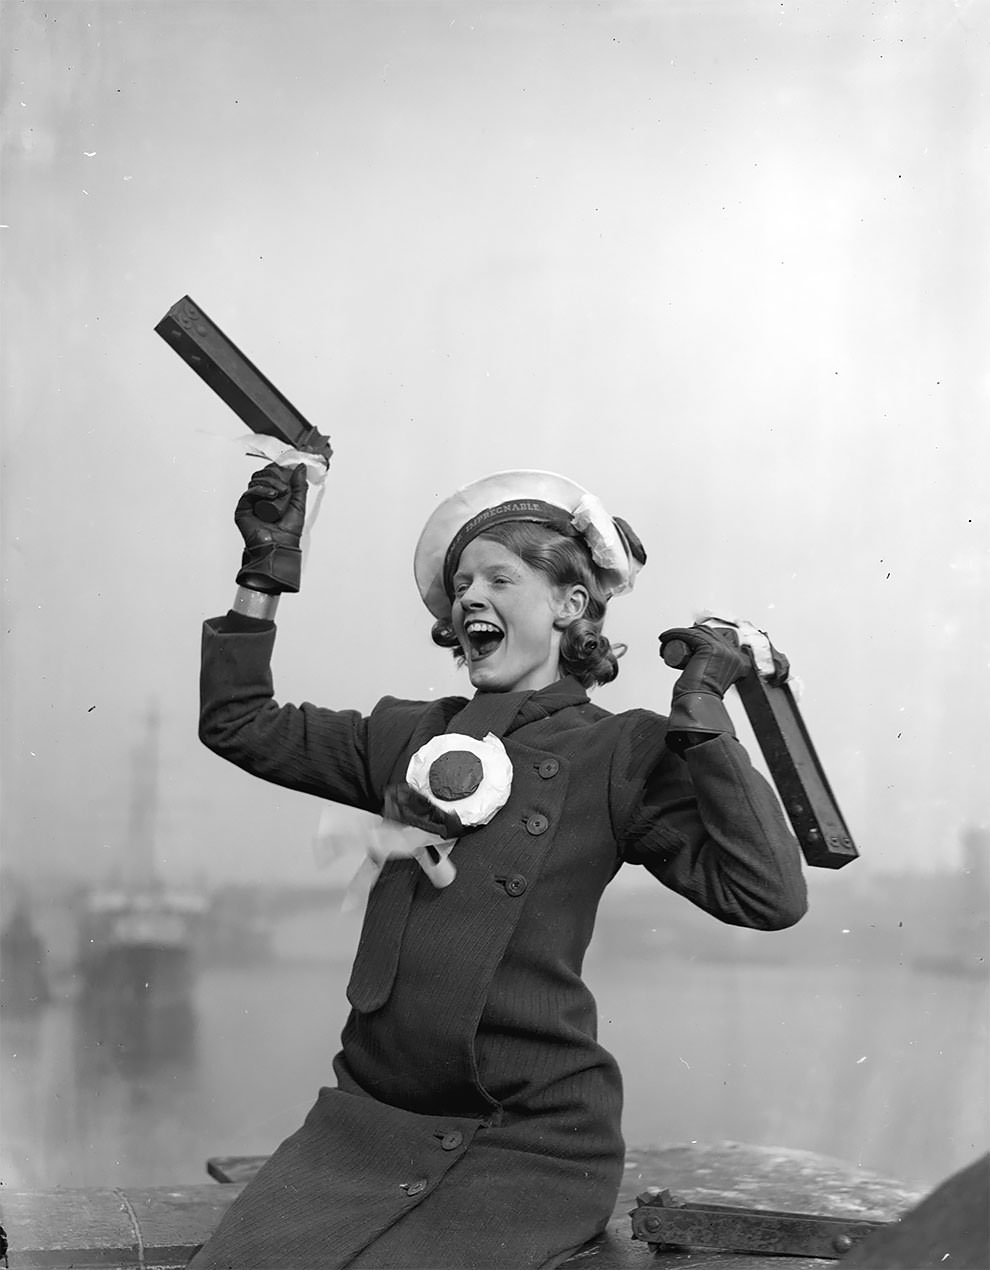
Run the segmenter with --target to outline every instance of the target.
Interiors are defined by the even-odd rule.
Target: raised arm
[[[256,776],[284,786],[368,810],[379,810],[380,797],[369,771],[367,721],[357,711],[333,711],[310,705],[279,705],[274,699],[270,661],[275,640],[274,618],[280,594],[299,590],[301,570],[300,541],[305,518],[307,485],[304,465],[286,468],[272,464],[255,473],[235,509],[235,521],[245,542],[233,606],[225,616],[211,619],[203,625],[199,738],[215,753]],[[256,505],[277,506],[282,513],[275,522],[259,518]]]
[[[773,790],[753,766],[737,738],[722,699],[725,691],[749,669],[744,657],[705,628],[691,627],[664,632],[660,640],[683,639],[693,652],[675,685],[669,720],[645,713],[631,734],[625,775],[629,788],[636,791],[636,804],[622,838],[623,859],[646,866],[662,883],[726,923],[768,930],[793,926],[808,909],[799,846],[790,831]]]

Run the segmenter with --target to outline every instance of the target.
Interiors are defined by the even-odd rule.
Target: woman
[[[597,1043],[595,1004],[580,974],[602,891],[623,863],[642,865],[668,886],[725,922],[767,929],[789,926],[806,910],[799,852],[772,793],[735,738],[721,695],[748,667],[742,656],[703,626],[665,631],[660,640],[683,639],[691,650],[667,718],[644,709],[613,715],[589,701],[587,687],[614,679],[618,658],[601,630],[610,597],[629,590],[646,556],[632,531],[578,485],[554,474],[523,471],[497,474],[463,488],[433,511],[415,551],[419,591],[435,619],[434,639],[464,663],[475,694],[419,703],[384,697],[370,714],[275,704],[270,669],[278,595],[298,588],[306,489],[304,471],[271,466],[256,474],[235,513],[246,547],[233,610],[204,626],[202,739],[213,751],[266,780],[376,813],[422,830],[427,853],[386,861],[371,892],[348,991],[351,1010],[333,1066],[336,1084],[323,1090],[301,1129],[278,1148],[192,1263],[195,1267],[348,1267],[354,1270],[521,1270],[556,1266],[606,1226],[623,1169],[620,1078],[614,1059]],[[257,518],[258,503],[285,504],[289,506],[275,524]]]

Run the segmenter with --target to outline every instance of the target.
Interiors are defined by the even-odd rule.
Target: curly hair
[[[575,677],[585,688],[614,681],[618,673],[618,660],[626,651],[626,645],[612,645],[602,632],[609,597],[583,539],[564,535],[558,531],[536,522],[511,521],[493,525],[477,537],[497,542],[516,554],[526,565],[543,573],[554,586],[581,585],[588,592],[588,602],[584,615],[570,623],[562,632],[559,655],[562,673]],[[463,664],[463,655],[451,622],[441,619],[432,626],[432,640],[440,647],[450,648],[459,664]]]

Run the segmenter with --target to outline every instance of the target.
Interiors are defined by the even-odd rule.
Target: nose
[[[464,610],[472,609],[476,610],[484,606],[484,600],[482,591],[477,580],[474,580],[462,590],[458,597],[458,601],[463,611]]]

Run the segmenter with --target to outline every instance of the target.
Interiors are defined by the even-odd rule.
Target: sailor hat
[[[484,477],[456,491],[435,509],[422,531],[414,553],[414,571],[417,585],[426,607],[438,619],[450,619],[454,574],[464,546],[492,525],[509,521],[529,521],[548,525],[565,535],[583,537],[609,596],[632,590],[634,579],[647,558],[641,543],[625,521],[609,516],[598,498],[576,483],[554,473],[532,470],[511,470]]]

